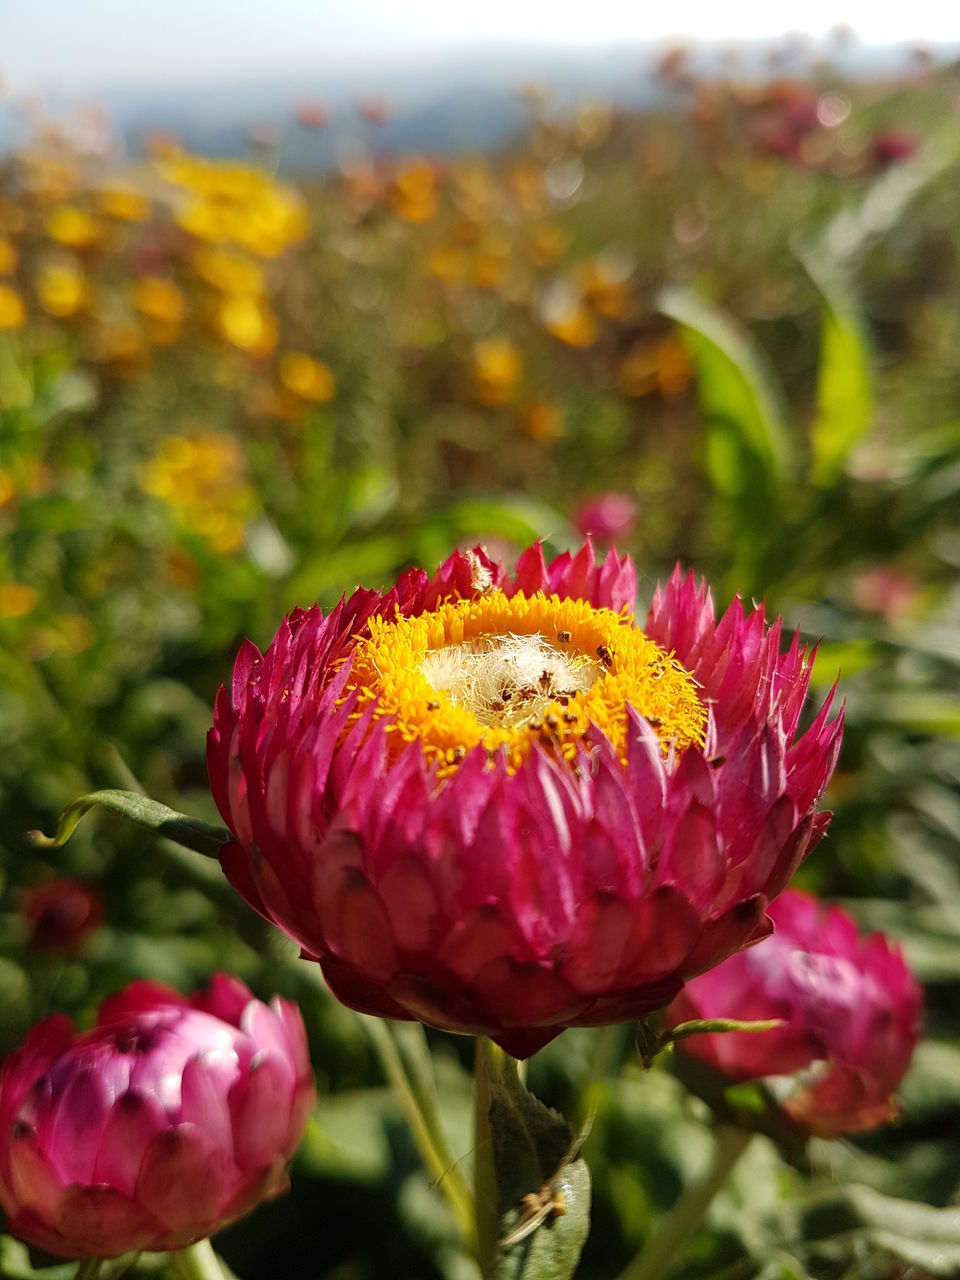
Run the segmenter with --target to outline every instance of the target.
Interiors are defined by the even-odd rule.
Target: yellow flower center
[[[592,723],[602,730],[625,761],[629,705],[650,722],[665,751],[703,743],[707,714],[691,674],[633,624],[633,615],[545,594],[507,596],[496,589],[474,599],[450,601],[416,617],[374,617],[355,648],[347,690],[359,693],[354,720],[374,701],[376,718],[389,717],[388,732],[396,753],[408,742],[418,741],[430,761],[437,761],[441,778],[453,772],[470,749],[482,743],[491,757],[503,752],[511,773],[520,767],[535,740],[572,763]]]

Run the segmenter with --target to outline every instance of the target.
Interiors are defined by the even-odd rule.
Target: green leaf
[[[923,1267],[933,1275],[956,1276],[960,1265],[960,1207],[938,1208],[912,1201],[886,1196],[865,1186],[852,1185],[812,1200],[804,1217],[804,1226],[809,1240],[823,1240],[835,1236],[845,1237],[853,1250],[862,1250],[864,1245],[886,1250],[902,1260]]]
[[[708,461],[715,484],[731,496],[746,490],[752,478],[738,464],[737,451],[752,456],[758,463],[767,490],[774,491],[791,467],[791,438],[777,387],[761,353],[724,313],[690,291],[672,287],[660,293],[658,309],[681,326],[682,336],[696,363],[700,401],[710,425]]]
[[[902,1084],[900,1091],[906,1115],[913,1121],[926,1119],[939,1113],[947,1113],[960,1108],[960,1045],[945,1041],[928,1040],[920,1043],[917,1047],[908,1073]]]
[[[477,1206],[481,1269],[488,1280],[568,1280],[574,1273],[589,1230],[590,1174],[579,1152],[587,1132],[586,1127],[575,1139],[565,1119],[534,1097],[520,1082],[516,1062],[484,1038],[477,1044]]]
[[[25,1245],[9,1236],[0,1236],[0,1274],[7,1280],[41,1280],[71,1280],[77,1268],[76,1261],[38,1270],[31,1265],[29,1254]]]
[[[871,360],[867,338],[859,317],[848,304],[826,298],[822,314],[820,358],[817,389],[817,413],[811,429],[811,480],[817,485],[828,486],[839,478],[851,449],[869,428],[874,409]]]
[[[781,1019],[747,1021],[725,1018],[689,1020],[666,1030],[662,1029],[662,1018],[655,1014],[639,1021],[636,1034],[636,1043],[641,1062],[645,1069],[649,1069],[659,1054],[676,1043],[695,1035],[734,1032],[764,1032],[784,1025]]]
[[[387,1128],[400,1122],[401,1116],[391,1089],[382,1088],[334,1093],[317,1104],[297,1156],[297,1163],[311,1174],[362,1184],[373,1185],[384,1181],[390,1172],[392,1160]]]
[[[101,807],[121,815],[137,825],[204,855],[214,858],[218,857],[221,846],[230,839],[230,833],[224,828],[213,826],[172,809],[139,793],[119,790],[102,790],[78,798],[61,813],[55,835],[49,837],[38,831],[30,832],[31,842],[38,847],[52,849],[60,848],[67,842],[82,818],[92,808]]]

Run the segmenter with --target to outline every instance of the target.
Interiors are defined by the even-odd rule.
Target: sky
[[[372,70],[483,46],[486,51],[498,45],[606,45],[683,36],[730,40],[779,36],[793,31],[823,37],[838,23],[848,24],[868,43],[957,41],[960,27],[952,7],[941,0],[913,0],[908,4],[884,5],[875,0],[669,0],[389,0],[162,0],[152,5],[133,0],[0,0],[0,74],[14,91],[59,90],[70,92],[125,87],[213,84],[248,77],[325,70]]]

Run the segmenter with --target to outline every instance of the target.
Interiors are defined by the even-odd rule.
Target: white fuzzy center
[[[427,652],[420,665],[422,673],[431,686],[457,707],[471,712],[481,724],[489,727],[516,728],[542,719],[552,701],[564,702],[578,693],[588,691],[604,670],[597,661],[575,650],[565,651],[538,634],[492,634]]]

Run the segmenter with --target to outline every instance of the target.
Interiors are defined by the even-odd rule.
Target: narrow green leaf
[[[688,290],[672,288],[663,291],[658,300],[658,309],[681,326],[682,335],[696,362],[700,403],[712,429],[708,445],[708,461],[715,484],[733,497],[753,481],[735,457],[738,448],[758,461],[768,489],[773,491],[790,470],[792,449],[789,428],[774,378],[759,350],[725,313]]]
[[[724,1018],[692,1020],[679,1024],[666,1033],[664,1037],[666,1043],[672,1043],[688,1038],[692,1035],[731,1032],[757,1033],[775,1029],[786,1024],[780,1019],[772,1019],[753,1021],[746,1021]]]
[[[873,415],[873,384],[870,349],[861,321],[851,306],[825,298],[822,316],[820,356],[817,391],[817,413],[811,429],[811,479],[817,485],[828,486],[840,478],[846,460],[853,447],[868,431]]]
[[[662,1029],[662,1018],[656,1013],[638,1022],[636,1037],[637,1050],[643,1066],[648,1070],[659,1055],[673,1044],[695,1035],[731,1032],[764,1032],[784,1025],[783,1020],[775,1019],[756,1021],[744,1021],[726,1018],[689,1020],[666,1030]]]
[[[53,849],[62,847],[70,838],[83,816],[92,808],[101,807],[121,815],[137,825],[211,858],[218,858],[220,847],[230,839],[230,833],[226,829],[208,824],[172,809],[139,793],[120,790],[102,790],[78,798],[61,813],[55,835],[50,837],[38,831],[30,832],[30,839],[37,847]]]

